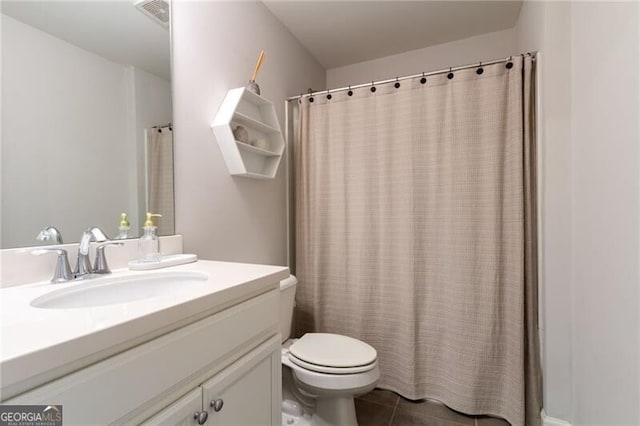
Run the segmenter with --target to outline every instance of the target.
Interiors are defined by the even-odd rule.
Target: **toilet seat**
[[[371,370],[377,359],[377,352],[373,347],[357,339],[342,335],[327,333],[307,333],[290,346],[289,353],[291,361],[302,367],[314,371],[332,374],[352,374]]]
[[[290,361],[302,368],[319,373],[340,375],[347,374],[354,374],[366,372],[374,369],[377,364],[376,360],[373,363],[361,366],[351,367],[334,367],[319,365],[307,362],[296,357],[296,356],[289,352],[287,355]]]

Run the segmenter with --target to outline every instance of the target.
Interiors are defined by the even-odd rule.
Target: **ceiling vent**
[[[167,0],[140,0],[135,2],[134,6],[144,14],[149,17],[156,22],[166,28],[170,27],[169,26],[170,16],[170,8],[169,4]]]

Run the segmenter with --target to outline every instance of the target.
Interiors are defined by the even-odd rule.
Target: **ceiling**
[[[523,1],[357,1],[283,1],[263,0],[264,4],[291,32],[326,69],[333,68],[395,54],[490,32],[511,28],[516,24]]]
[[[4,14],[84,49],[123,65],[132,65],[170,81],[170,42],[168,29],[161,26],[135,8],[132,0],[49,1],[1,0],[0,11]]]

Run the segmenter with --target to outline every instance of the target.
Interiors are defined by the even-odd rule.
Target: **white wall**
[[[574,392],[573,423],[578,424],[640,425],[639,407],[640,403],[639,344],[640,323],[638,245],[640,211],[639,206],[639,143],[638,120],[639,116],[638,17],[638,3],[577,2],[572,4],[573,72],[572,88],[573,174],[573,373]]]
[[[364,83],[369,81],[389,79],[398,76],[410,75],[425,72],[482,61],[501,58],[513,54],[519,53],[516,44],[516,35],[514,29],[507,29],[447,43],[437,45],[336,68],[327,70],[327,88],[335,88]],[[323,87],[313,87],[318,91]]]
[[[116,231],[119,213],[129,209],[128,186],[130,170],[124,157],[134,153],[127,145],[126,111],[127,91],[125,67],[104,59],[11,18],[2,15],[2,216],[2,247],[36,245],[35,235],[46,225],[58,226],[66,241],[78,241],[83,230],[90,225],[100,225],[111,234]]]
[[[263,96],[274,103],[281,125],[284,130],[284,102],[286,97],[305,91],[309,87],[325,87],[325,71],[260,2],[203,2],[175,1],[172,5],[174,104],[174,125],[176,176],[176,231],[184,235],[185,251],[197,253],[200,258],[286,265],[286,220],[285,173],[283,161],[275,179],[264,181],[230,176],[210,127],[220,104],[229,89],[244,86],[250,77],[261,49],[265,49],[267,56],[258,80]]]
[[[638,4],[598,2],[570,3],[525,2],[516,30],[519,50],[537,50],[541,52],[542,147],[541,157],[544,181],[542,190],[543,252],[543,347],[545,410],[550,416],[570,421],[577,425],[636,425],[640,423],[638,409],[640,376],[638,371],[640,322],[638,283],[639,187],[638,118],[640,113],[638,75]]]

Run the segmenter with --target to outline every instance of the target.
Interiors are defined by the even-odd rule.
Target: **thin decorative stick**
[[[265,51],[263,49],[260,54],[254,70],[253,75],[251,81],[255,81],[263,63],[265,55]]]

